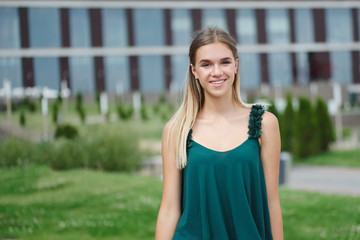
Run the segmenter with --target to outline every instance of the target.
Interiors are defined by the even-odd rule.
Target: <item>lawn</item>
[[[82,170],[54,171],[44,166],[31,165],[27,168],[14,168],[0,169],[0,239],[34,239],[38,240],[47,239],[125,239],[153,239],[158,208],[160,204],[162,183],[156,178],[120,173],[107,173],[98,171]],[[301,191],[295,191],[282,188],[280,192],[284,222],[285,239],[297,240],[308,239],[345,239],[360,239],[360,198],[312,193]]]
[[[319,155],[307,158],[301,159],[294,159],[294,163],[297,164],[301,164],[322,165],[338,166],[349,167],[355,167],[360,168],[360,149],[353,149],[355,150],[334,151],[330,151],[326,153]]]

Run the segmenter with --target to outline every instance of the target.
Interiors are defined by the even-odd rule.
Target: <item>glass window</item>
[[[75,9],[70,9],[70,36],[71,46],[74,47],[87,47],[91,46],[89,18],[88,10],[86,9],[81,9],[73,8]]]
[[[236,15],[237,37],[237,38],[241,44],[252,44],[257,43],[257,31],[256,20],[255,11],[250,9],[239,9],[241,10],[237,10]]]
[[[35,82],[35,86],[41,87],[45,87],[45,86],[51,89],[55,89],[58,90],[60,85],[59,61],[58,59],[59,58],[38,57],[40,58],[34,58],[34,70]]]
[[[289,22],[288,11],[285,9],[268,9],[270,10],[266,10],[266,23],[267,41],[272,44],[280,44],[289,43],[290,41],[290,31]]]
[[[292,85],[292,78],[291,63],[290,54],[288,53],[269,53],[268,55],[269,71],[269,76],[270,84],[275,87],[287,87]]]
[[[135,46],[161,46],[165,44],[164,21],[163,10],[159,9],[134,9],[133,14],[134,12],[134,24]]]
[[[261,84],[261,71],[259,61],[259,56],[258,54],[250,53],[241,53],[239,56],[239,62],[240,78],[241,90],[255,89],[258,88]]]
[[[128,57],[122,56],[111,56],[109,57],[104,57],[104,61],[105,65],[104,67],[106,80],[106,91],[112,93],[117,93],[117,91],[121,91],[119,93],[129,92],[130,88],[130,84],[129,79],[130,79],[129,72],[129,66]]]
[[[0,88],[4,87],[3,86],[3,81],[6,79],[10,81],[11,83],[11,87],[13,88],[17,87],[21,87],[23,86],[22,81],[22,69],[21,58],[9,57],[7,58],[0,58]]]
[[[161,92],[165,89],[164,86],[164,71],[163,56],[139,56],[139,74],[140,88],[141,92]]]
[[[104,41],[103,42],[104,46],[109,47],[123,47],[128,45],[127,24],[126,18],[126,14],[125,10],[121,9],[104,9],[102,10],[102,14],[103,22],[102,20],[103,37]]]
[[[348,52],[338,51],[340,52],[330,52],[331,69],[332,79],[333,81],[344,84],[348,84],[352,83],[352,67],[351,54],[352,53]]]
[[[308,9],[295,9],[294,12],[295,24],[295,28],[296,34],[295,32],[296,38],[296,42],[301,43],[310,43],[314,41],[313,23],[313,19],[312,10]]]
[[[93,58],[91,57],[71,57],[70,59],[69,57],[69,62],[71,85],[72,94],[77,94],[78,92],[87,93],[94,93],[95,91],[94,69]]]
[[[352,20],[351,10],[349,9],[326,9],[326,28],[327,42],[351,42],[353,41]]]
[[[18,10],[15,8],[0,8],[0,48],[19,48],[20,46],[20,34],[19,27]]]
[[[308,53],[302,52],[300,53],[296,53],[297,71],[298,84],[301,85],[306,85],[309,83],[310,73],[309,61],[308,57]]]
[[[172,76],[171,86],[171,90],[177,92],[184,90],[187,74],[189,67],[189,63],[188,56],[186,55],[175,55],[171,56]]]
[[[60,27],[60,22],[59,9],[55,8],[29,8],[29,30],[30,46],[36,48],[59,47],[61,46]]]
[[[190,10],[182,9],[175,9],[171,10],[171,27],[172,33],[173,45],[189,45],[192,39],[192,26]]]
[[[217,27],[225,29],[228,29],[227,24],[225,13],[225,10],[221,9],[206,9],[202,10],[202,26],[203,28],[210,27]]]

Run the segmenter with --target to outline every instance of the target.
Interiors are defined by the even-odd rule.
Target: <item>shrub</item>
[[[59,106],[57,102],[54,102],[52,105],[52,120],[54,124],[58,124],[59,114]]]
[[[296,116],[295,123],[295,136],[294,153],[297,157],[304,158],[316,154],[318,151],[318,139],[316,131],[316,122],[314,116],[314,112],[312,108],[310,100],[305,98],[300,97],[299,100],[299,110]]]
[[[293,108],[292,101],[292,97],[290,93],[288,93],[286,97],[287,103],[286,107],[282,116],[281,117],[281,122],[280,126],[281,134],[281,140],[282,150],[285,151],[291,152],[293,150],[294,144],[294,138],[295,112]]]
[[[73,139],[78,136],[78,132],[76,127],[69,124],[64,124],[62,125],[58,125],[56,128],[55,134],[55,138],[57,138],[64,137],[68,139]]]
[[[149,119],[149,116],[147,108],[145,105],[142,105],[140,110],[141,118],[141,119],[146,121],[147,120]]]
[[[22,166],[26,166],[30,164],[31,163],[33,163],[34,159],[32,159],[34,152],[35,148],[34,147],[34,143],[18,138],[14,137],[8,137],[1,141],[0,148],[0,167]]]
[[[23,108],[20,112],[19,121],[20,125],[24,127],[26,124],[26,118],[24,109]]]
[[[272,101],[271,99],[270,104],[267,110],[268,111],[272,113],[278,118],[279,118],[279,113],[273,100]]]
[[[76,110],[79,116],[82,123],[85,123],[86,115],[86,113],[83,106],[83,97],[82,93],[78,92],[76,96]]]
[[[330,143],[334,141],[335,137],[334,128],[329,114],[327,106],[325,102],[322,98],[318,97],[316,104],[315,114],[316,118],[316,129],[318,132],[319,151],[324,152],[328,150],[329,148]]]
[[[133,115],[134,110],[132,106],[127,106],[120,103],[117,107],[117,111],[118,115],[119,118],[125,120],[130,119]]]

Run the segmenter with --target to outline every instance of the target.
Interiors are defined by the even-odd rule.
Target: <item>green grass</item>
[[[301,164],[322,165],[340,166],[349,167],[355,167],[360,168],[360,149],[354,149],[356,150],[336,151],[330,151],[326,153],[320,155],[302,159],[294,159],[294,163],[297,164]]]
[[[34,239],[39,240],[56,239],[123,239],[127,240],[140,239],[153,239],[157,214],[160,203],[162,183],[159,179],[134,175],[84,170],[58,171],[52,171],[48,167],[31,165],[27,168],[14,168],[0,169],[0,239]],[[360,198],[312,193],[303,191],[295,191],[282,188],[280,194],[283,215],[285,239],[298,240],[306,239],[349,240],[360,239]]]
[[[31,166],[26,169],[17,168],[1,169],[0,174],[1,183],[0,190],[0,238],[40,239],[153,239],[155,228],[155,220],[160,203],[161,189],[161,181],[155,178],[141,177],[124,174],[99,172],[86,170],[78,170],[61,172],[51,171],[48,167]]]

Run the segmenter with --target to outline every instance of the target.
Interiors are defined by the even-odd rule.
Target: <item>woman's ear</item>
[[[194,66],[195,65],[190,64],[191,71],[193,75],[194,75],[197,80],[198,78],[196,74],[196,70]]]
[[[235,75],[237,73],[239,65],[239,58],[236,58],[235,61]]]

